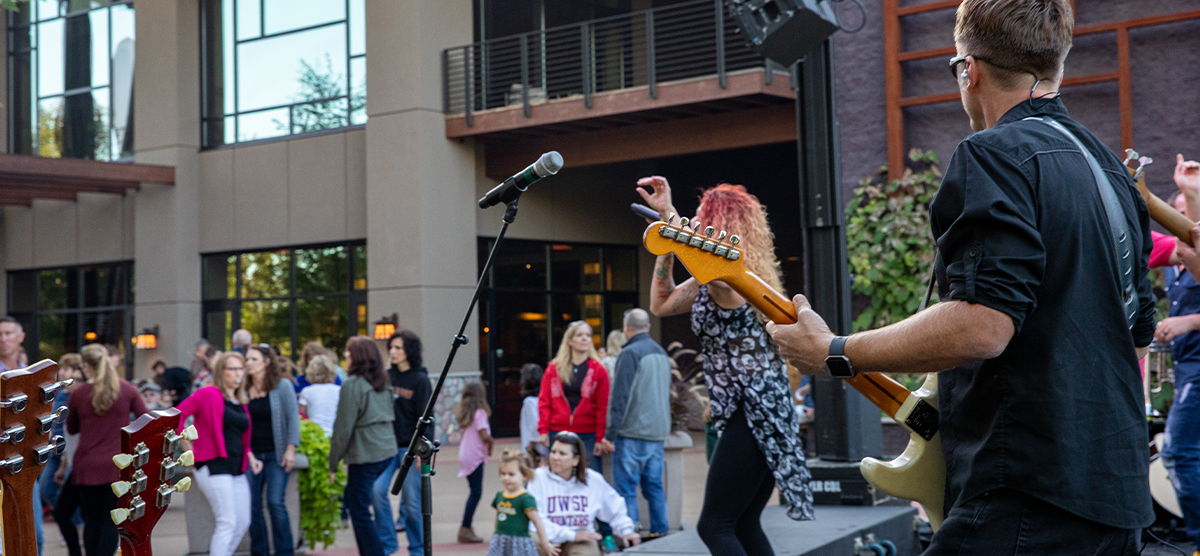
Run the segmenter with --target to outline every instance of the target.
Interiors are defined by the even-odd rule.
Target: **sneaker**
[[[466,527],[460,527],[457,537],[457,542],[461,544],[465,544],[482,543],[484,540],[476,535],[472,528]]]

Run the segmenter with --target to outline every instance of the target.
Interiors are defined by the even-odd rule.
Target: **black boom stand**
[[[431,524],[432,508],[432,495],[431,476],[435,474],[433,462],[440,447],[440,442],[430,440],[425,436],[427,429],[432,426],[432,415],[435,403],[459,348],[468,343],[468,338],[464,333],[479,298],[482,286],[509,225],[514,222],[518,211],[519,191],[516,197],[507,203],[507,208],[502,219],[503,224],[482,270],[471,301],[457,334],[453,339],[452,345],[443,368],[421,417],[417,423],[415,431],[391,490],[393,496],[400,492],[405,477],[413,463],[415,457],[421,457],[421,484],[424,549],[427,556],[432,554]]]

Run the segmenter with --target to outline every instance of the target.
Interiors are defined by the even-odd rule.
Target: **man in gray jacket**
[[[666,534],[668,529],[663,481],[664,440],[669,436],[671,427],[670,405],[671,363],[664,349],[649,337],[649,317],[646,311],[635,307],[624,314],[624,333],[628,340],[615,363],[614,382],[610,398],[607,439],[615,439],[612,461],[612,475],[615,489],[625,500],[628,513],[635,524],[640,523],[636,489],[639,482],[649,507],[651,535]]]

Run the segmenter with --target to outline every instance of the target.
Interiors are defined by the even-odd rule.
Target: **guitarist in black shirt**
[[[1074,27],[1069,0],[965,0],[958,9],[955,38],[958,54],[949,64],[975,133],[958,145],[930,211],[939,253],[935,268],[942,302],[902,322],[877,330],[837,339],[801,295],[795,299],[800,322],[789,326],[768,325],[783,355],[803,373],[847,376],[854,372],[939,372],[940,438],[946,458],[946,519],[925,555],[1136,555],[1142,528],[1154,520],[1149,492],[1147,435],[1137,363],[1154,333],[1154,303],[1146,268],[1151,247],[1148,212],[1120,160],[1080,124],[1072,121],[1057,94]]]

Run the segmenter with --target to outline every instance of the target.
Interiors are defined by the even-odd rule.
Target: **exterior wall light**
[[[374,326],[374,338],[377,340],[386,340],[396,331],[398,324],[398,313],[393,313],[390,317],[386,316],[377,321]]]
[[[159,325],[152,326],[154,327],[144,329],[137,334],[133,341],[135,348],[141,350],[157,349],[157,337],[159,333]]]

